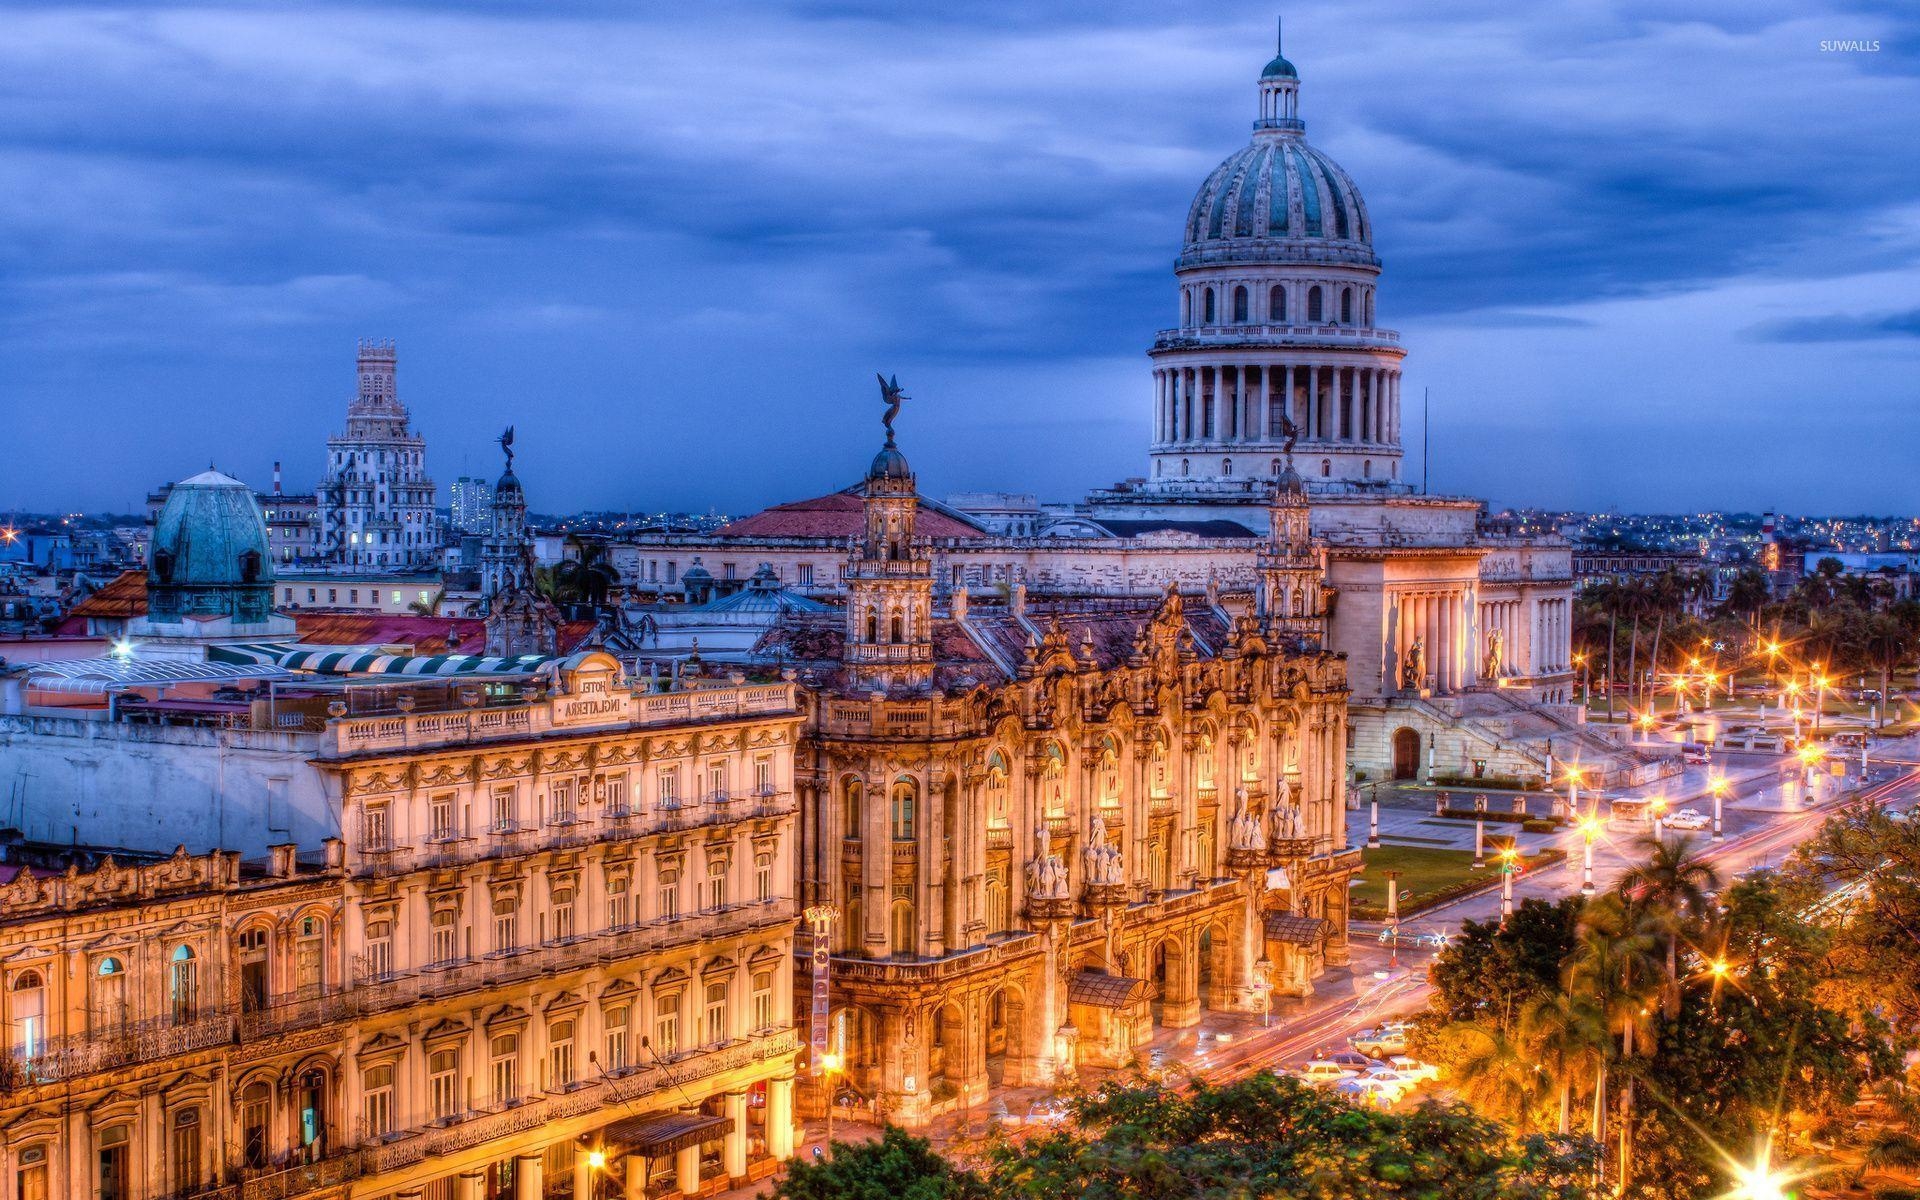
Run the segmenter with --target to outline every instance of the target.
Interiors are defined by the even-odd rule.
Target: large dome
[[[155,521],[149,560],[155,582],[180,586],[209,586],[270,583],[273,577],[265,521],[249,487],[240,481],[210,469],[173,486]]]
[[[1360,192],[1342,167],[1301,139],[1263,137],[1232,155],[1210,174],[1193,201],[1187,222],[1185,241],[1187,251],[1208,250],[1211,244],[1246,239],[1315,239],[1346,244],[1370,252],[1371,228]]]

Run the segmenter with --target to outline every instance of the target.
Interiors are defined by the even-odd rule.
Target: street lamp
[[[1722,813],[1724,799],[1730,785],[1724,776],[1713,776],[1709,782],[1709,790],[1713,800],[1713,821],[1711,839],[1714,843],[1724,841]]]
[[[1380,847],[1379,832],[1378,783],[1370,788],[1370,822],[1367,849],[1376,849]]]
[[[1255,975],[1255,986],[1260,993],[1262,1001],[1262,1028],[1270,1026],[1271,1016],[1273,962],[1263,954],[1254,965]]]
[[[1650,802],[1649,807],[1652,815],[1653,835],[1657,841],[1664,836],[1663,818],[1668,802],[1662,797],[1653,797]]]
[[[1570,815],[1579,812],[1578,796],[1578,790],[1583,779],[1584,769],[1577,765],[1570,765],[1565,768],[1565,778],[1569,788],[1567,803],[1567,810]]]
[[[1501,924],[1505,926],[1511,916],[1513,908],[1512,891],[1515,863],[1518,851],[1510,844],[1500,852],[1502,879]]]
[[[827,1085],[827,1102],[825,1140],[830,1147],[832,1142],[833,1119],[836,1100],[833,1078],[842,1066],[842,1057],[832,1052],[820,1056],[820,1066]]]
[[[1397,949],[1398,945],[1398,879],[1400,874],[1399,870],[1388,870],[1386,874],[1387,882],[1387,917],[1390,940],[1390,972],[1398,969]]]
[[[1580,827],[1584,841],[1583,874],[1581,892],[1582,896],[1592,896],[1595,892],[1593,876],[1593,849],[1595,840],[1601,824],[1595,816],[1589,815],[1581,821]]]

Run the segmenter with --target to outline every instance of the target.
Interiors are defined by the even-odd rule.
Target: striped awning
[[[1266,915],[1264,925],[1265,936],[1270,939],[1294,945],[1311,946],[1318,943],[1330,927],[1326,919],[1299,915],[1283,912],[1271,912]]]
[[[1069,979],[1068,998],[1070,1003],[1110,1009],[1122,1009],[1132,1003],[1143,984],[1142,980],[1081,969]]]
[[[734,1123],[728,1116],[681,1112],[669,1112],[623,1119],[606,1127],[602,1135],[602,1144],[608,1150],[657,1158],[712,1140],[731,1131]]]
[[[280,658],[301,648],[296,643],[271,642],[267,643],[236,643],[210,646],[206,652],[209,661],[249,666],[278,666]]]
[[[390,654],[364,647],[308,647],[292,650],[279,656],[278,665],[288,670],[331,675],[387,675],[409,677],[439,677],[469,675],[530,675],[549,663],[562,661],[559,657],[543,655],[493,656],[451,654],[428,656]]]

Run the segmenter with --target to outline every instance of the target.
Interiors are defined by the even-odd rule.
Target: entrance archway
[[[1397,780],[1411,780],[1416,778],[1419,772],[1420,734],[1410,727],[1400,727],[1393,735],[1393,778]]]

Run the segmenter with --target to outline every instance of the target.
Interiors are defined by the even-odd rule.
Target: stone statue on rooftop
[[[894,422],[898,415],[903,401],[910,398],[904,392],[898,381],[897,374],[890,379],[882,374],[877,376],[886,410],[883,416],[883,424],[886,430],[888,446],[894,445]]]

